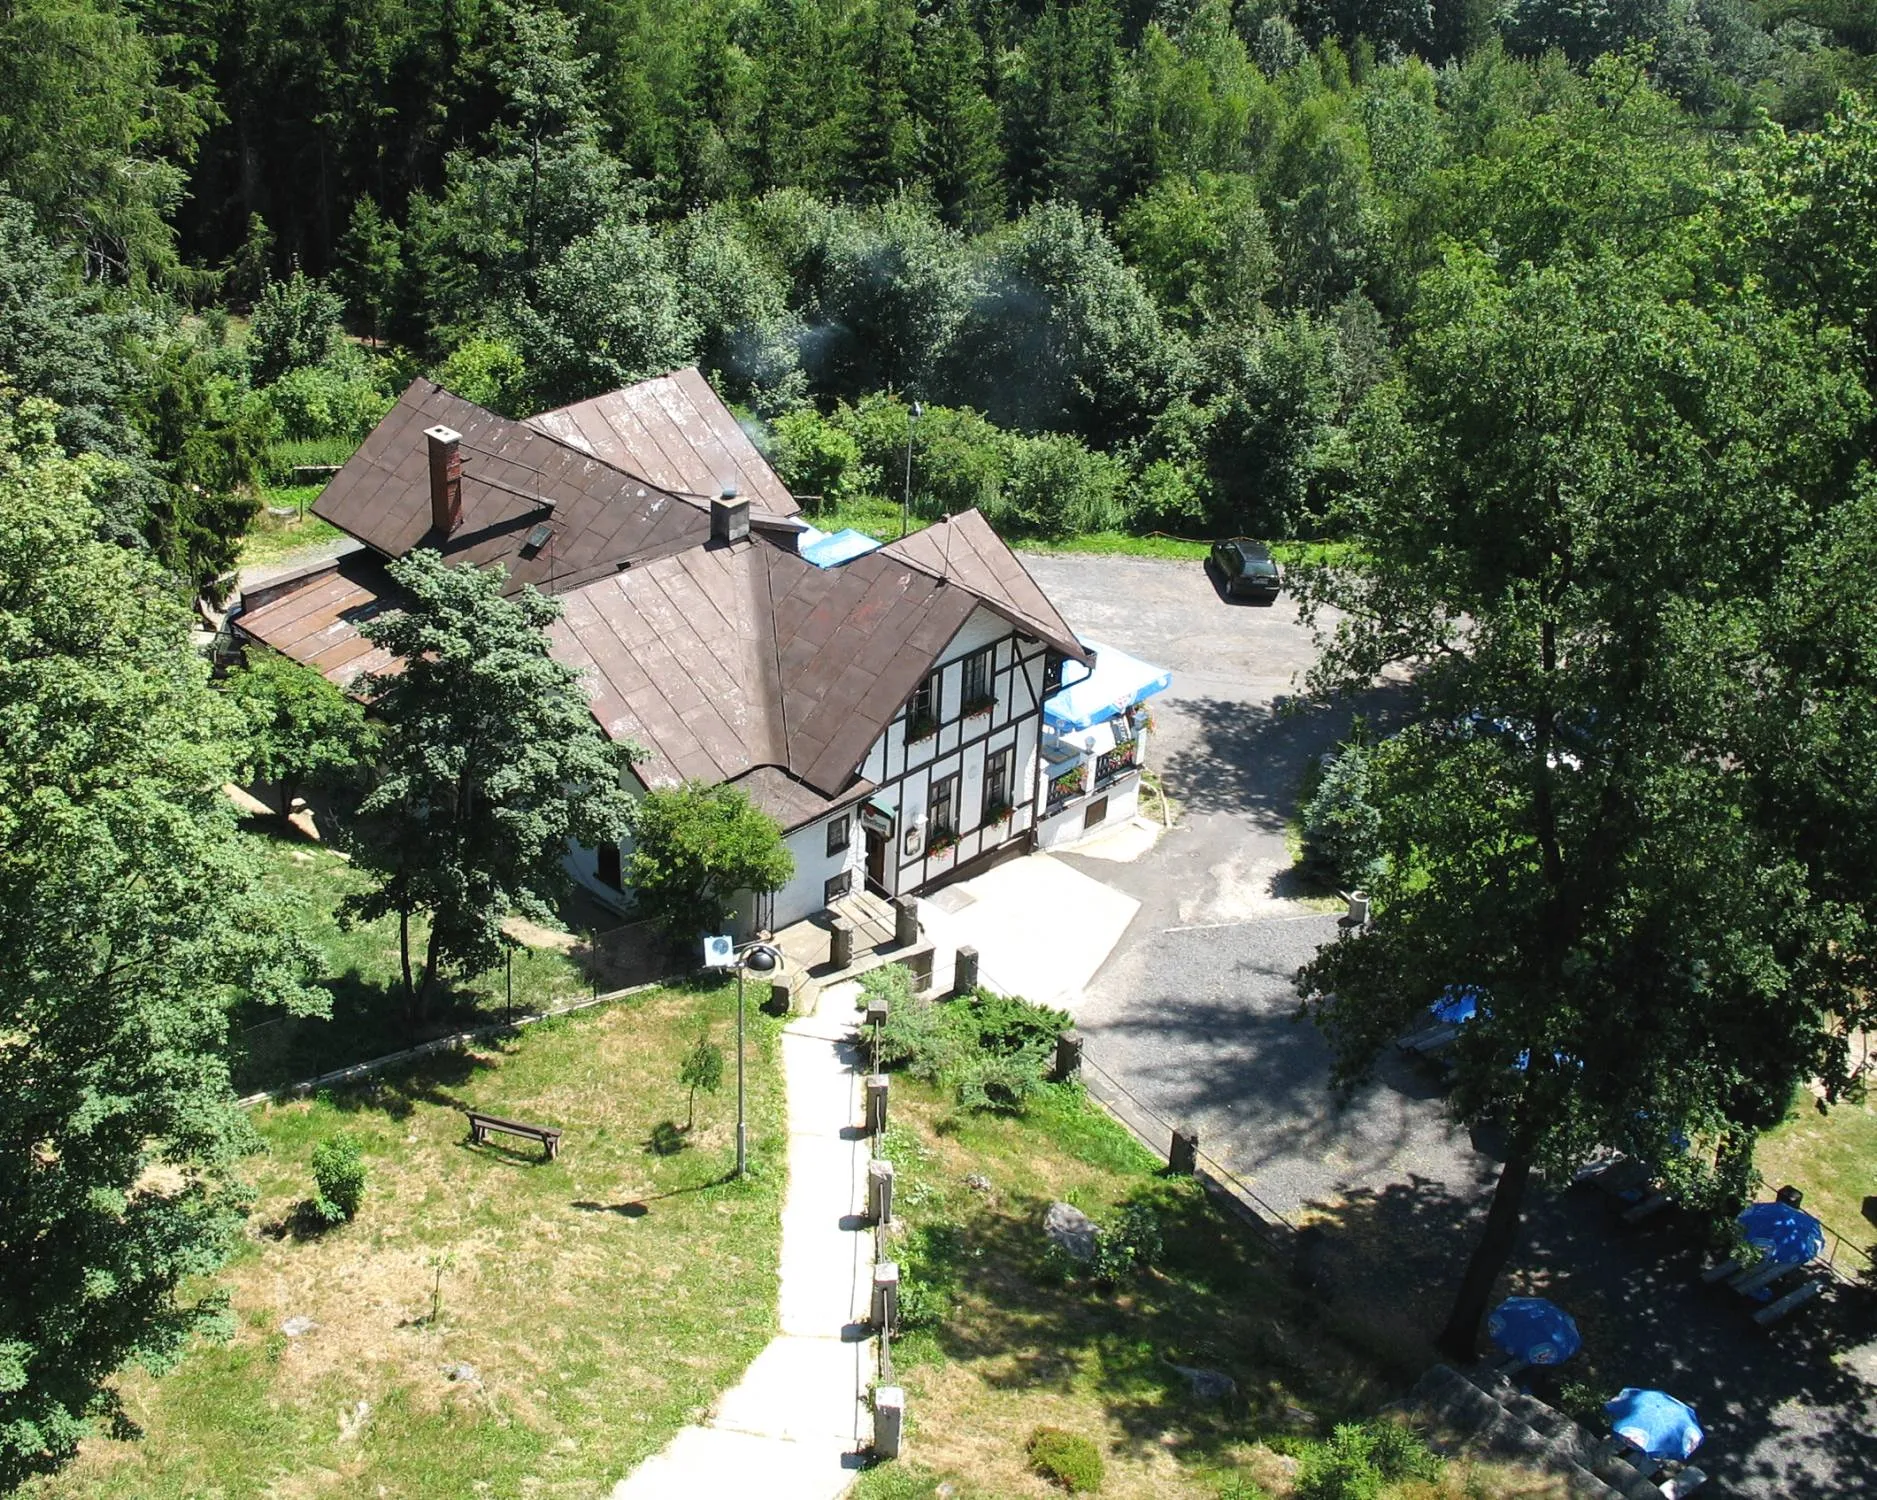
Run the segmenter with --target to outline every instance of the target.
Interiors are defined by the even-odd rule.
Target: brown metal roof
[[[531,426],[671,493],[713,499],[732,483],[756,510],[783,517],[797,514],[798,503],[697,368],[689,367],[528,419]]]
[[[673,495],[524,423],[508,421],[421,378],[415,381],[320,496],[313,511],[388,557],[399,557],[421,544],[437,545],[431,522],[426,428],[441,424],[461,433],[463,519],[440,547],[451,563],[504,564],[513,588],[527,582],[546,592],[560,592],[608,571],[620,562],[666,555],[700,543],[709,536],[709,504]],[[529,531],[543,521],[551,527],[550,539],[537,550],[523,546]]]
[[[831,795],[848,784],[869,749],[977,606],[976,598],[880,550],[824,570],[778,549],[767,549],[788,768],[803,781]]]
[[[753,539],[730,547],[702,547],[597,581],[564,596],[565,616],[549,629],[554,654],[582,673],[596,719],[612,738],[637,740],[651,756],[637,771],[649,785],[671,785],[686,779],[731,780],[763,765],[780,768],[824,799],[844,795],[870,747],[978,604],[977,597],[885,553],[869,554],[834,569],[817,569],[781,547]]]
[[[1074,660],[1087,664],[1094,660],[1010,548],[974,508],[890,543],[883,550],[972,592],[998,612]]]
[[[729,546],[701,547],[599,580],[564,596],[564,616],[548,628],[553,654],[580,672],[595,717],[610,738],[641,743],[652,757],[637,772],[650,785],[670,785],[686,779],[729,780],[757,765],[784,761],[764,558],[773,548],[748,541]]]
[[[745,791],[756,805],[778,821],[786,833],[810,823],[843,806],[855,803],[873,791],[874,783],[863,779],[855,782],[835,797],[825,797],[776,766],[758,766],[731,783]]]
[[[233,624],[244,634],[321,673],[339,687],[349,687],[362,673],[395,671],[397,659],[364,639],[358,625],[396,604],[398,592],[379,561],[366,553],[343,558],[332,570],[309,579],[255,609],[236,614]]]

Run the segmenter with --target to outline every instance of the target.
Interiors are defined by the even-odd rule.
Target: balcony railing
[[[1100,755],[1096,760],[1095,773],[1095,783],[1097,787],[1104,786],[1135,767],[1137,754],[1137,741],[1130,740]]]
[[[1079,763],[1066,772],[1051,779],[1048,784],[1046,812],[1052,814],[1069,801],[1083,793],[1087,787],[1087,767]]]

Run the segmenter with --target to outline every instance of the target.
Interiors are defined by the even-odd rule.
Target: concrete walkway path
[[[613,1500],[712,1500],[716,1497],[762,1496],[767,1500],[834,1500],[855,1480],[866,1415],[862,1395],[875,1367],[873,1343],[866,1328],[872,1256],[864,1215],[867,1143],[860,1130],[862,1102],[858,1051],[847,1042],[855,1027],[851,985],[825,991],[815,1012],[790,1022],[781,1037],[788,1124],[788,1183],[783,1206],[778,1336],[756,1357],[737,1386],[721,1396],[705,1425],[685,1427],[669,1445],[613,1487]]]

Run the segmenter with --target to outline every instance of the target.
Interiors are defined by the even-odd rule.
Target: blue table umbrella
[[[1664,1392],[1637,1388],[1625,1388],[1605,1406],[1614,1434],[1657,1460],[1686,1460],[1699,1446],[1706,1436],[1692,1408]]]
[[[1507,1299],[1488,1316],[1487,1331],[1494,1344],[1506,1353],[1531,1365],[1554,1365],[1578,1352],[1582,1342],[1578,1328],[1569,1314],[1546,1299],[1516,1297]]]
[[[1818,1220],[1796,1208],[1778,1201],[1752,1203],[1737,1219],[1748,1243],[1758,1249],[1769,1262],[1785,1265],[1799,1265],[1811,1260],[1822,1252],[1824,1244],[1823,1230]]]
[[[1430,1007],[1430,1012],[1438,1022],[1449,1024],[1460,1024],[1469,1021],[1477,1014],[1479,1007],[1480,991],[1473,985],[1455,985],[1447,987]]]

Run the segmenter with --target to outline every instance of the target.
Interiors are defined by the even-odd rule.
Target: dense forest
[[[1417,323],[1449,312],[1451,284],[1614,256],[1673,259],[1678,277],[1855,322],[1863,219],[1775,212],[1807,171],[1862,182],[1873,140],[1854,98],[1869,69],[1870,18],[1837,0],[1602,5],[1198,0],[571,0],[559,7],[479,0],[257,5],[244,0],[15,0],[0,17],[0,366],[19,393],[53,401],[64,447],[108,460],[99,503],[114,537],[141,540],[190,584],[209,587],[231,567],[260,482],[290,460],[339,461],[405,380],[422,370],[498,410],[539,410],[694,360],[751,416],[797,491],[839,501],[894,486],[912,399],[924,403],[915,501],[930,515],[977,503],[1010,532],[1054,535],[1124,528],[1320,536],[1385,452],[1398,405],[1397,349]]]

